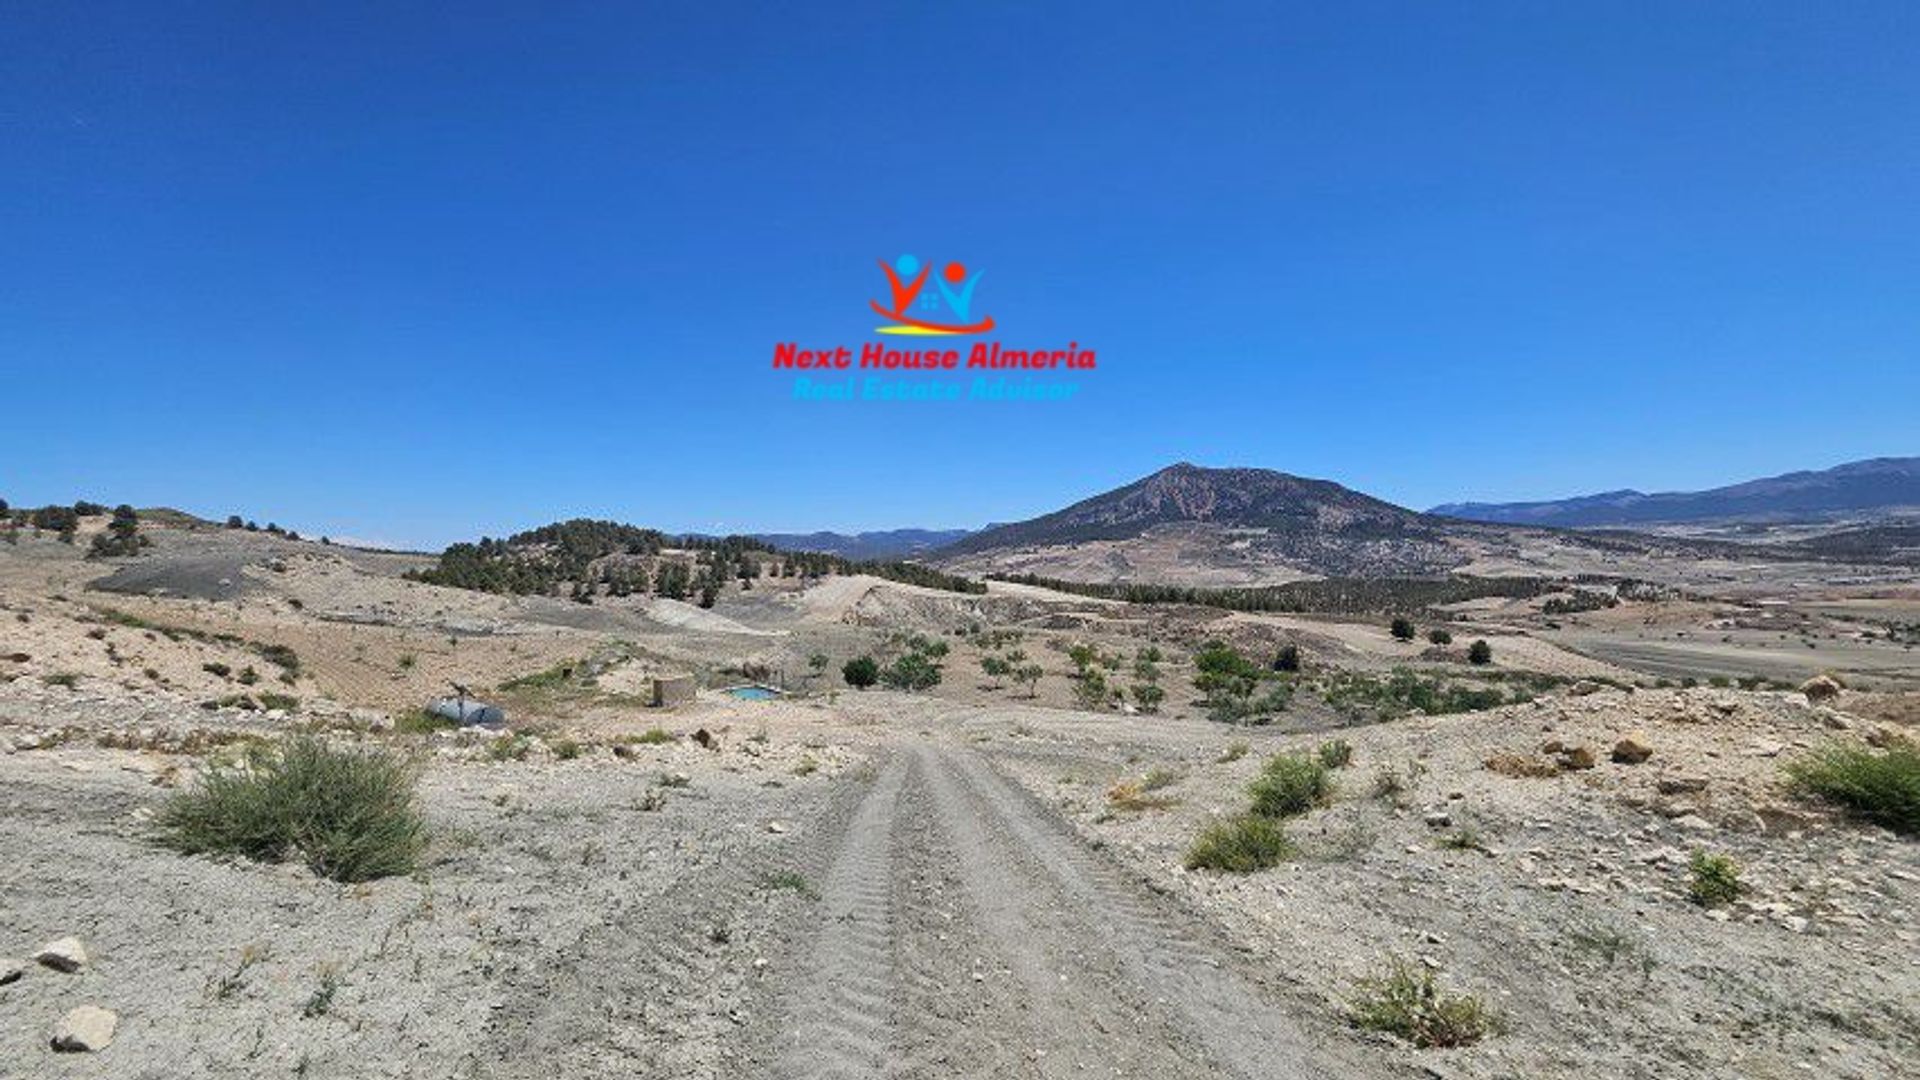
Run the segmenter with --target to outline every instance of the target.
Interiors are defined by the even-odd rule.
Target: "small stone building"
[[[696,678],[690,674],[668,674],[653,676],[653,690],[650,703],[657,707],[670,707],[692,702],[695,697],[698,686]]]

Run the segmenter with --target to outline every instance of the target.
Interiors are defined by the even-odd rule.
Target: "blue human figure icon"
[[[982,274],[977,272],[969,279],[964,265],[956,261],[947,263],[936,282],[949,307],[963,324],[970,320],[970,310],[974,289]],[[959,286],[957,292],[954,286]]]

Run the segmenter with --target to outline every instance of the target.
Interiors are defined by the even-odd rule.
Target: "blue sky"
[[[582,514],[703,531],[970,525],[1040,513],[1180,460],[1321,475],[1405,504],[1705,486],[1873,455],[1919,453],[1920,14],[1906,4],[788,5],[265,5],[12,5],[0,82],[0,495],[22,504],[92,497],[270,519],[305,531],[426,545]],[[801,403],[770,365],[774,343],[876,341],[866,299],[885,296],[875,261],[903,252],[968,264],[1007,347],[1093,346],[1101,359],[1071,402]]]

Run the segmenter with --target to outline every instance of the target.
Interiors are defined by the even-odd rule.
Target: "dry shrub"
[[[1484,760],[1484,767],[1500,775],[1518,778],[1550,778],[1558,775],[1562,769],[1556,762],[1526,755],[1500,751]]]

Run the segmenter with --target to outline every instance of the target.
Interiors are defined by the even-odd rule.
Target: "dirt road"
[[[1382,1065],[1356,1059],[1321,1005],[1297,999],[1240,955],[1215,943],[1210,930],[1077,839],[1057,817],[969,748],[914,738],[884,750],[870,774],[838,784],[811,807],[795,807],[788,846],[716,861],[688,882],[607,919],[585,939],[560,950],[476,1067],[488,1076],[616,1075],[799,1078],[905,1078],[1147,1076],[1164,1078],[1381,1076]]]
[[[1209,947],[1207,932],[1072,837],[1050,814],[971,751],[916,742],[896,752],[855,817],[823,887],[820,930],[788,998],[791,1017],[767,1077],[914,1077],[1035,1076],[1276,1077],[1362,1074],[1354,1062],[1330,1062],[1281,992],[1263,988],[1236,958]]]

